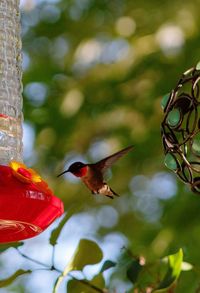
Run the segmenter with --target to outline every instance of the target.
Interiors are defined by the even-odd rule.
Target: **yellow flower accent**
[[[47,194],[52,195],[53,195],[53,193],[46,182],[41,178],[39,174],[38,174],[32,169],[28,168],[23,164],[16,161],[11,161],[9,164],[9,165],[12,170],[13,176],[14,176],[19,180],[24,183],[29,183],[29,184],[33,183],[39,190]]]
[[[16,178],[25,183],[38,183],[42,181],[41,177],[32,169],[28,168],[23,164],[15,161],[11,161],[9,164],[13,172],[13,174]]]

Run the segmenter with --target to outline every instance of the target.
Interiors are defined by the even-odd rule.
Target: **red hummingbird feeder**
[[[0,87],[0,243],[14,242],[34,237],[43,231],[58,217],[62,215],[64,211],[62,201],[56,197],[49,188],[47,183],[32,169],[27,168],[22,162],[22,116],[21,73],[21,50],[20,27],[19,0],[1,0],[0,9],[0,22],[2,25],[0,35],[0,60],[1,64]]]
[[[33,237],[37,235],[47,228],[57,217],[61,216],[64,210],[62,201],[53,195],[46,182],[32,169],[27,169],[25,165],[11,160],[10,166],[0,165],[0,238],[0,242],[10,242],[17,241]]]

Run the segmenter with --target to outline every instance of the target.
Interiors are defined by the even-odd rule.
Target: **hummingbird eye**
[[[72,173],[77,170],[80,169],[86,165],[81,162],[76,162],[74,163],[69,167],[69,171],[73,172]]]
[[[83,164],[81,162],[77,162],[75,166],[78,168],[82,167]]]

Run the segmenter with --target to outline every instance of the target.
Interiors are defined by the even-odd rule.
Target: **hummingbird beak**
[[[69,172],[71,171],[67,170],[63,172],[56,176],[59,177],[68,172]]]

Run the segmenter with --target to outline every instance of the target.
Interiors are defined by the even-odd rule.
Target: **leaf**
[[[130,266],[128,267],[127,272],[127,278],[134,284],[136,283],[138,276],[142,268],[142,267],[139,262],[139,260],[133,260]]]
[[[74,279],[69,281],[67,285],[67,292],[74,293],[80,292],[83,293],[90,293],[97,292],[94,287],[104,290],[101,288],[104,288],[105,284],[104,278],[103,278],[102,274],[99,274],[95,276],[94,277],[91,281],[83,280],[76,280]]]
[[[81,270],[87,265],[95,264],[100,262],[102,259],[103,255],[102,251],[97,244],[97,243],[91,240],[85,239],[81,239],[69,265],[70,269],[70,271],[75,270]]]
[[[119,269],[120,268],[125,269],[126,271],[126,269],[131,263],[133,259],[133,258],[129,250],[128,249],[124,249],[124,251],[120,256],[118,262]]]
[[[101,269],[100,272],[102,273],[107,270],[117,265],[116,264],[116,263],[110,260],[106,260],[103,264]]]
[[[104,288],[105,285],[105,281],[102,274],[99,274],[95,275],[91,281],[91,284],[96,286],[100,288]]]
[[[187,262],[182,262],[181,269],[181,271],[188,271],[193,269],[193,265]]]
[[[25,243],[21,242],[12,242],[14,243],[10,243],[6,244],[7,243],[3,244],[0,244],[0,253],[1,253],[10,248],[16,248],[21,246]]]
[[[59,224],[51,233],[50,240],[49,238],[49,243],[54,246],[55,245],[57,244],[57,241],[60,234],[67,221],[69,220],[74,213],[81,209],[81,205],[78,209],[76,205],[75,205],[71,207],[67,212],[64,217]]]
[[[67,292],[74,293],[80,292],[83,293],[90,293],[97,292],[94,289],[88,288],[88,286],[84,284],[79,281],[72,279],[74,280],[70,280],[67,284]]]
[[[196,66],[196,70],[200,70],[200,61],[199,61]]]
[[[170,255],[168,257],[168,269],[166,274],[164,278],[156,290],[152,291],[156,293],[165,292],[167,288],[170,288],[175,282],[178,278],[181,272],[183,257],[183,252],[181,248],[176,254]]]
[[[70,271],[75,270],[81,270],[87,265],[95,264],[101,261],[103,255],[102,251],[97,244],[97,243],[91,240],[85,239],[81,239],[71,260],[67,266],[65,268],[63,272],[56,280],[54,287],[53,292],[56,292],[59,286],[63,279]]]
[[[0,281],[0,288],[1,288],[5,287],[9,285],[18,277],[24,274],[28,274],[31,273],[31,270],[24,270],[20,269],[17,271],[11,276],[5,279],[1,280]]]

